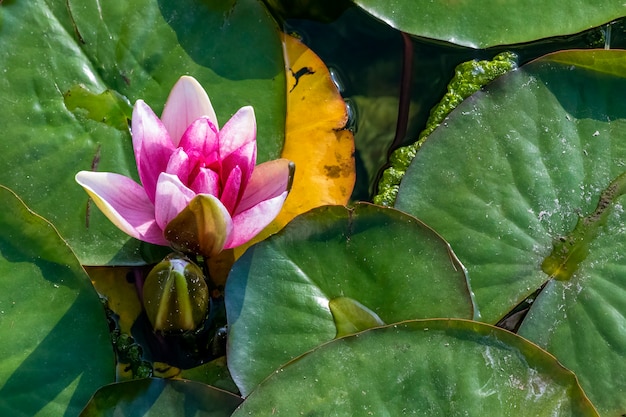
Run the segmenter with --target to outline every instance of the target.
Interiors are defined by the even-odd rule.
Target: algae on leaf
[[[393,152],[390,158],[390,167],[385,170],[378,185],[378,193],[374,198],[374,203],[386,206],[392,206],[396,198],[400,182],[413,158],[426,139],[462,101],[496,78],[517,67],[516,55],[510,52],[504,52],[495,56],[491,61],[485,60],[472,60],[459,64],[455,70],[455,75],[448,85],[448,90],[442,99],[431,111],[424,130],[420,134],[416,143],[400,148]]]

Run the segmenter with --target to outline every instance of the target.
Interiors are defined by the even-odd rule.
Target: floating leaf
[[[164,254],[152,254],[142,244],[119,231],[88,201],[87,194],[74,182],[74,174],[80,170],[91,169],[114,172],[137,178],[134,158],[129,134],[100,121],[91,120],[82,109],[70,110],[75,103],[65,101],[63,94],[81,83],[85,90],[97,94],[107,91],[127,97],[130,102],[143,98],[159,115],[170,90],[181,75],[191,74],[207,89],[222,125],[240,106],[251,105],[255,106],[258,129],[259,161],[274,159],[279,155],[284,140],[285,80],[280,39],[275,22],[258,0],[200,3],[188,0],[172,3],[149,0],[127,1],[56,1],[34,0],[26,2],[5,2],[1,5],[0,60],[0,88],[2,92],[0,122],[4,132],[0,147],[0,183],[15,189],[26,203],[53,223],[72,246],[82,263],[91,265],[126,264],[134,265],[158,261]],[[251,26],[255,28],[254,36],[243,36]]]
[[[375,17],[384,21],[396,29],[418,36],[474,48],[487,48],[492,46],[528,42],[545,38],[572,34],[604,24],[626,15],[626,9],[623,3],[610,0],[577,0],[566,3],[554,0],[549,1],[535,0],[511,0],[504,2],[497,0],[486,0],[479,2],[470,0],[425,2],[417,0],[399,0],[389,1],[367,0],[353,0],[356,4]]]
[[[28,209],[17,196],[5,187],[0,186],[0,285],[0,384],[0,416],[50,416],[77,415],[97,388],[114,380],[115,368],[107,321],[97,294],[75,256],[51,224]]]
[[[446,238],[468,270],[470,285],[476,297],[477,306],[485,321],[495,323],[532,293],[545,286],[531,307],[528,317],[521,325],[520,333],[549,350],[566,366],[576,373],[589,397],[604,415],[617,415],[626,412],[626,362],[622,356],[626,345],[626,319],[621,312],[626,311],[626,216],[622,208],[626,150],[626,108],[622,102],[626,90],[626,51],[567,51],[549,55],[504,76],[461,104],[429,138],[417,154],[401,184],[396,207],[421,218]],[[570,268],[566,274],[560,268]]]
[[[408,321],[370,330],[323,345],[282,367],[259,385],[234,413],[233,417],[252,415],[353,415],[489,416],[599,416],[577,383],[575,375],[562,367],[555,358],[522,338],[498,328],[475,322],[454,319]]]
[[[296,218],[278,234],[252,247],[235,263],[226,285],[226,307],[229,329],[227,358],[230,371],[242,394],[246,395],[261,381],[279,366],[292,358],[336,337],[351,332],[349,323],[356,324],[353,330],[412,318],[445,317],[471,318],[473,311],[471,298],[466,285],[463,266],[458,262],[445,241],[418,220],[395,210],[367,204],[359,204],[353,209],[337,206],[320,207]]]
[[[140,416],[145,417],[189,415],[199,417],[229,417],[241,402],[241,398],[230,393],[200,383],[183,380],[172,380],[157,378],[150,378],[123,382],[106,386],[100,389],[80,415],[80,417],[129,417]]]
[[[401,180],[416,153],[426,139],[444,120],[452,110],[468,97],[478,91],[484,86],[498,77],[517,67],[516,56],[509,52],[504,52],[497,55],[491,60],[472,60],[461,63],[455,69],[455,75],[448,84],[446,93],[440,101],[432,108],[424,129],[415,143],[400,148],[394,151],[389,158],[389,167],[385,169],[378,183],[378,193],[373,199],[374,203],[391,207],[395,201]]]
[[[249,244],[238,248],[236,252],[238,257],[250,245],[263,239],[282,228],[297,215],[319,206],[337,204],[347,204],[353,189],[356,177],[354,154],[354,138],[352,133],[345,128],[348,117],[346,105],[332,80],[327,68],[317,55],[298,40],[288,35],[283,35],[284,50],[287,75],[287,111],[285,144],[281,156],[294,162],[296,167],[295,176],[290,193],[278,217],[258,236]]]

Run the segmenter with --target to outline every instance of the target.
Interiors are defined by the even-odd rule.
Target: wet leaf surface
[[[435,233],[416,219],[395,210],[366,204],[359,204],[352,210],[337,205],[318,208],[296,218],[278,234],[250,248],[235,264],[226,285],[226,308],[229,325],[228,357],[229,369],[242,394],[246,395],[269,374],[290,359],[340,335],[376,325],[414,318],[441,317],[472,318],[472,303],[465,280],[464,269],[446,243]]]
[[[385,415],[472,416],[598,416],[571,372],[565,369],[551,356],[522,338],[497,328],[475,322],[459,320],[419,320],[399,323],[335,340],[317,348],[279,369],[253,391],[233,416],[256,415]]]
[[[355,3],[375,17],[402,31],[418,36],[475,48],[487,48],[493,46],[528,42],[544,38],[572,34],[607,23],[625,15],[626,11],[623,4],[610,0],[581,0],[571,1],[566,4],[555,0],[548,1],[534,0],[516,0],[504,2],[497,0],[489,0],[480,2],[464,1],[421,2],[417,0],[397,0],[384,2],[375,0],[355,0]]]
[[[622,51],[599,51],[567,51],[546,56],[502,77],[455,109],[444,124],[434,132],[417,154],[401,184],[396,207],[422,219],[446,238],[468,270],[469,281],[484,321],[495,323],[529,295],[545,285],[521,326],[520,333],[552,352],[566,366],[576,373],[590,398],[603,414],[613,415],[625,412],[626,366],[622,354],[626,341],[625,326],[626,297],[617,296],[626,292],[625,267],[626,223],[621,192],[609,191],[614,184],[620,189],[626,156],[626,113],[622,98],[626,90],[626,54]],[[565,274],[547,266],[562,249],[568,251],[557,263],[571,269]]]

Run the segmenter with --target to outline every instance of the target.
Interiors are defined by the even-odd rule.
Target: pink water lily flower
[[[293,166],[287,159],[273,160],[256,166],[256,121],[252,107],[242,107],[220,130],[210,101],[205,91],[193,77],[183,76],[172,89],[160,120],[144,101],[138,100],[134,106],[131,129],[133,146],[141,185],[132,179],[119,174],[103,172],[81,171],[75,177],[106,216],[125,233],[140,240],[159,245],[171,245],[176,248],[208,256],[217,254],[222,250],[240,245],[251,239],[274,219],[279,212],[287,195]]]

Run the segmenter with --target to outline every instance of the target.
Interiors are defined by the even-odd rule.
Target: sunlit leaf
[[[565,3],[557,0],[509,0],[505,2],[498,0],[471,1],[471,0],[426,2],[417,0],[394,0],[390,1],[370,0],[353,0],[356,4],[377,18],[400,30],[422,37],[429,38],[475,48],[485,48],[497,45],[522,43],[550,37],[572,34],[604,24],[626,15],[626,7],[622,2],[611,0],[576,0]]]
[[[73,253],[51,224],[31,211],[7,188],[0,186],[0,309],[0,416],[50,416],[77,415],[97,388],[114,380],[114,358],[106,318],[100,301],[87,276]]]
[[[562,367],[553,357],[522,338],[497,328],[475,322],[451,319],[408,321],[370,330],[325,344],[282,367],[256,388],[232,416],[236,417],[252,415],[367,415],[471,416],[532,417],[599,416],[577,383],[574,374]]]
[[[626,215],[623,209],[626,150],[626,108],[622,100],[626,92],[626,51],[569,51],[548,55],[504,76],[461,104],[429,138],[417,154],[401,184],[396,207],[421,218],[446,238],[468,270],[470,284],[483,320],[495,323],[536,290],[542,288],[519,332],[547,349],[578,376],[584,389],[602,414],[612,416],[626,412],[626,362],[622,354],[626,348],[626,253]]]
[[[445,241],[418,220],[395,210],[367,204],[359,204],[353,209],[337,206],[320,207],[296,218],[279,233],[252,247],[235,263],[226,285],[226,307],[229,329],[227,358],[230,371],[242,394],[246,395],[261,381],[279,366],[292,358],[336,337],[373,326],[414,318],[445,317],[472,318],[473,310],[471,298],[467,288],[463,266],[458,262]]]
[[[352,192],[356,177],[354,157],[354,138],[351,131],[344,129],[348,118],[346,106],[332,79],[326,66],[315,53],[298,40],[291,36],[283,35],[284,50],[287,76],[287,111],[285,143],[281,156],[294,162],[296,167],[292,189],[278,217],[258,236],[250,244],[257,242],[278,231],[297,215],[323,205],[346,204]],[[236,255],[239,256],[249,245],[237,248]]]

